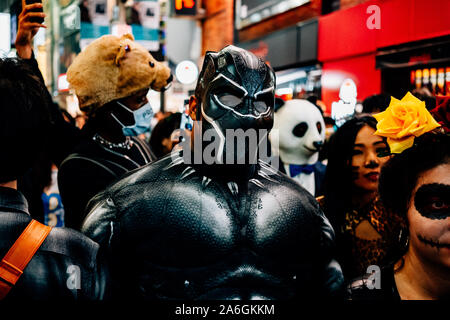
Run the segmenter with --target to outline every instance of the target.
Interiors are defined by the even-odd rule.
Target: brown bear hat
[[[80,109],[85,111],[94,110],[111,101],[129,96],[142,89],[149,88],[160,91],[168,85],[172,78],[169,68],[154,59],[148,51],[134,40],[133,35],[127,34],[121,37],[106,35],[94,41],[83,50],[75,59],[67,71],[67,79],[78,98]]]

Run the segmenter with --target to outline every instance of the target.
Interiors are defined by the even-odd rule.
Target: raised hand
[[[40,27],[47,28],[44,24],[32,21],[34,17],[35,18],[45,18],[45,13],[41,12],[32,12],[33,9],[43,8],[43,3],[35,3],[28,5],[26,4],[25,0],[22,0],[22,8],[23,8],[18,20],[18,30],[15,42],[17,53],[18,56],[24,59],[30,59],[32,55],[32,40],[38,31]]]

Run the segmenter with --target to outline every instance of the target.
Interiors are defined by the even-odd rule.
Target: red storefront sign
[[[341,78],[350,77],[356,82],[358,93],[358,100],[362,100],[372,94],[380,93],[381,87],[381,76],[379,70],[375,70],[375,55],[376,49],[450,34],[450,20],[448,16],[450,9],[450,1],[446,0],[373,0],[348,9],[334,12],[319,18],[318,47],[318,60],[323,63],[322,90],[322,98],[329,110],[333,101],[338,101],[339,86],[335,83]]]

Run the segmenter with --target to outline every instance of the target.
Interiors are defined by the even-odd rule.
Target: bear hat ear
[[[126,34],[122,36],[121,39],[122,44],[120,45],[119,50],[115,58],[115,62],[116,66],[119,66],[120,64],[120,60],[125,56],[126,52],[132,51],[131,50],[131,46],[130,48],[129,44],[125,44],[123,40],[130,39],[128,40],[134,41],[134,39],[133,35],[129,34]]]
[[[128,40],[134,41],[134,36],[132,34],[128,33],[126,34],[125,34],[121,36],[121,40],[130,39]]]
[[[126,52],[129,52],[131,50],[129,45],[121,45],[119,48],[119,50],[115,58],[115,62],[116,66],[120,66],[120,60],[125,56]]]

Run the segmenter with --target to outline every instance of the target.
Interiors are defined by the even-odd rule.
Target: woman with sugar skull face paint
[[[402,231],[399,235],[398,245],[392,248],[393,263],[381,269],[380,290],[366,290],[369,280],[366,276],[351,285],[351,295],[353,299],[410,299],[414,300],[450,298],[450,136],[441,134],[428,136],[419,138],[414,147],[391,159],[383,168],[380,178],[380,195],[385,207],[390,210],[403,220],[404,224]]]
[[[414,139],[414,145],[401,151],[387,162],[382,170],[379,185],[379,193],[384,206],[403,221],[402,228],[397,245],[391,248],[392,263],[381,269],[380,277],[375,281],[380,281],[378,290],[366,290],[373,285],[374,277],[370,279],[366,276],[350,284],[350,292],[353,299],[370,299],[374,298],[389,299],[421,300],[430,299],[450,299],[450,136],[435,130]],[[390,142],[391,151],[398,147],[391,143],[403,143],[399,138]],[[437,124],[430,117],[430,132]]]

